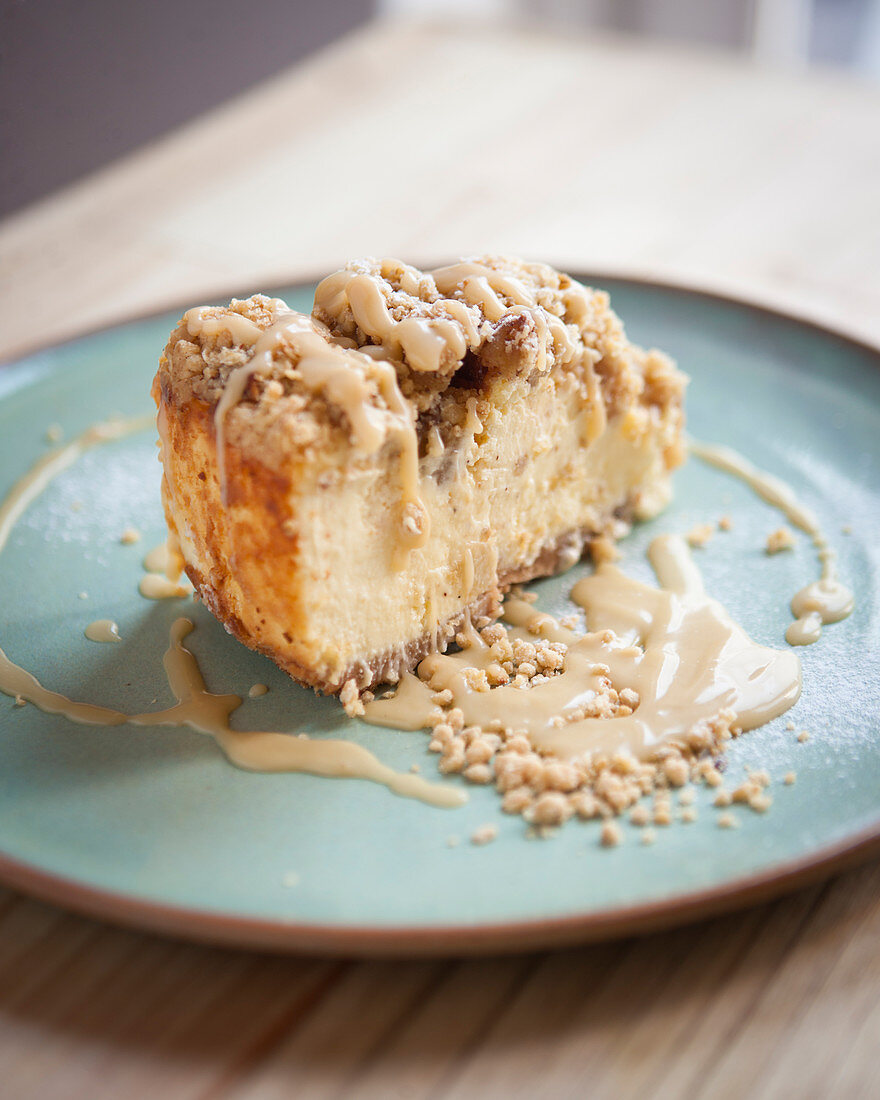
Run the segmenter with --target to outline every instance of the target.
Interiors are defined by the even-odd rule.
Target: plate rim
[[[318,924],[179,906],[91,885],[38,867],[0,852],[0,884],[80,914],[134,929],[231,947],[327,955],[371,957],[443,957],[559,948],[657,931],[730,912],[771,899],[832,876],[880,854],[880,816],[876,822],[832,844],[823,846],[801,857],[711,887],[644,902],[555,917],[487,923],[440,925],[396,925]],[[806,329],[876,358],[880,367],[880,344],[784,308],[748,296],[655,277],[575,269],[572,277],[599,286],[609,281],[740,307]],[[0,360],[0,371],[13,370],[28,359],[110,331],[154,319],[162,314],[189,308],[178,299],[16,354],[14,360]],[[320,278],[298,276],[276,283],[275,289],[312,287]],[[246,292],[210,295],[230,298]]]
[[[451,957],[557,949],[661,931],[746,908],[824,880],[880,854],[880,819],[855,835],[794,860],[706,889],[681,893],[662,899],[566,916],[519,921],[447,925],[397,925],[317,924],[210,911],[165,903],[88,885],[32,866],[0,853],[0,883],[82,915],[133,929],[217,945],[313,955],[388,958]]]

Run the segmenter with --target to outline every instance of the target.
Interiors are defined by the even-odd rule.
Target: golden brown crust
[[[291,565],[297,557],[297,537],[286,508],[294,470],[279,472],[231,446],[227,455],[227,501],[223,505],[217,471],[213,408],[196,399],[183,407],[164,405],[163,451],[164,457],[163,501],[169,529],[176,532],[184,549],[185,567],[203,601],[226,627],[253,648],[265,653],[290,647],[287,639],[303,633],[306,624],[301,592],[301,576]],[[283,590],[279,590],[278,577],[284,578]],[[248,621],[247,633],[241,624]]]

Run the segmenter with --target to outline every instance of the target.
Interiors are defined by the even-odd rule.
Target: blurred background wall
[[[699,43],[738,50],[764,63],[793,66],[824,62],[880,77],[880,0],[263,0],[249,4],[227,0],[0,0],[0,217],[127,152],[273,74],[375,15],[390,17],[527,21],[556,29],[597,29]],[[224,152],[230,158],[247,155],[246,134],[239,145]]]
[[[367,19],[375,10],[374,0],[258,0],[252,3],[224,0],[0,0],[0,217],[132,149],[282,69]],[[228,157],[246,155],[246,134],[240,147],[224,151]]]

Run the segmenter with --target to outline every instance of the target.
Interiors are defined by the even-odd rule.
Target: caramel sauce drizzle
[[[91,641],[99,643],[113,643],[121,641],[118,624],[115,621],[107,619],[99,619],[87,625],[84,631],[84,636]]]
[[[211,693],[207,688],[194,654],[182,644],[194,626],[188,619],[178,618],[171,627],[169,645],[163,660],[168,683],[176,699],[174,706],[158,711],[130,714],[93,704],[76,701],[45,688],[31,673],[12,662],[0,648],[0,692],[25,699],[47,713],[63,715],[74,722],[100,726],[132,725],[189,727],[213,738],[231,763],[245,770],[265,772],[298,772],[324,776],[368,779],[384,785],[396,793],[440,807],[452,807],[464,804],[466,793],[440,784],[432,784],[413,774],[397,772],[382,763],[365,748],[347,740],[305,738],[273,731],[240,731],[230,728],[229,717],[242,701],[239,695]]]
[[[791,523],[809,536],[816,551],[821,570],[819,579],[801,588],[792,598],[790,606],[796,621],[788,627],[785,636],[790,645],[805,645],[815,643],[820,638],[822,625],[840,621],[851,614],[855,605],[853,592],[840,582],[837,576],[836,553],[829,543],[814,513],[801,503],[791,487],[777,477],[757,468],[743,456],[729,447],[701,443],[691,440],[688,449],[701,460],[741,479],[764,500],[781,511]]]
[[[607,562],[572,588],[572,599],[584,608],[591,632],[580,637],[520,599],[505,603],[505,617],[517,635],[567,643],[564,672],[525,690],[509,685],[479,691],[470,684],[465,670],[488,667],[492,660],[489,648],[473,632],[466,648],[455,654],[432,654],[419,665],[417,677],[405,677],[395,697],[370,703],[365,720],[411,730],[429,724],[432,692],[449,689],[467,724],[491,729],[493,723],[525,732],[537,750],[568,759],[589,753],[629,751],[642,757],[729,709],[742,729],[754,728],[783,713],[796,702],[801,690],[801,663],[791,651],[779,651],[755,644],[716,601],[707,596],[686,543],[676,536],[661,536],[653,541],[648,554],[662,588],[640,584]],[[641,700],[633,714],[625,717],[559,720],[589,704],[603,693],[609,679],[616,690],[633,689]]]

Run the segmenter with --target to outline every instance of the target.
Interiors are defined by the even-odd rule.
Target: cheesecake
[[[167,522],[200,599],[230,632],[304,684],[346,697],[382,682],[395,682],[430,652],[443,651],[469,622],[484,626],[495,617],[508,586],[569,568],[591,547],[607,547],[635,520],[655,515],[670,498],[670,473],[682,460],[684,377],[666,355],[630,344],[606,296],[543,264],[490,256],[423,271],[395,259],[353,261],[318,284],[311,315],[292,311],[282,300],[262,295],[189,310],[171,334],[154,381],[163,469],[162,493]]]

